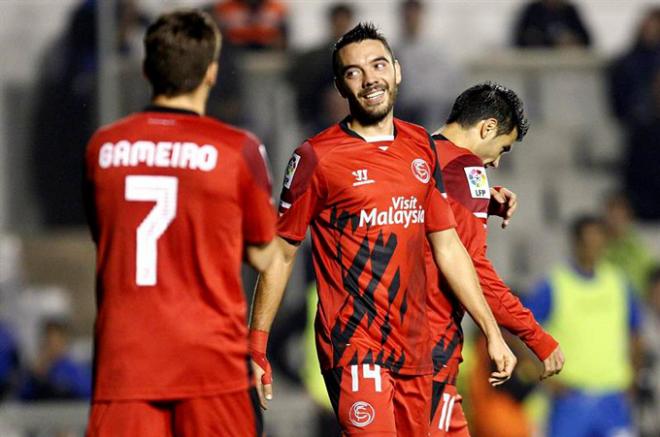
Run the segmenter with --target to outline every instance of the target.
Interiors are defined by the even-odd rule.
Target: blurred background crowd
[[[524,100],[531,122],[530,133],[490,176],[492,185],[505,185],[518,193],[521,206],[511,226],[504,231],[491,222],[489,253],[501,275],[560,340],[567,356],[565,377],[538,384],[539,364],[513,337],[511,341],[521,357],[515,379],[496,391],[486,384],[487,360],[478,336],[465,326],[472,345],[466,350],[461,382],[474,437],[543,436],[549,400],[569,390],[586,393],[614,387],[634,404],[639,436],[660,436],[660,107],[660,3],[650,0],[502,0],[494,1],[407,0],[335,1],[221,0],[5,0],[0,3],[0,49],[3,59],[0,71],[0,436],[81,436],[91,389],[91,338],[94,315],[94,251],[85,227],[80,191],[83,152],[89,135],[99,126],[147,105],[150,92],[141,74],[142,36],[149,22],[162,11],[181,6],[203,7],[217,20],[223,34],[219,82],[210,100],[208,114],[255,131],[267,145],[274,176],[275,197],[289,154],[302,140],[346,116],[346,105],[333,88],[330,57],[333,42],[360,19],[376,22],[388,37],[403,68],[403,81],[394,115],[434,130],[441,126],[456,95],[478,81],[493,80],[515,89]],[[310,269],[303,260],[298,267],[271,337],[270,353],[278,381],[276,399],[265,418],[270,437],[337,435],[318,372],[310,326],[315,300]],[[562,266],[571,265],[581,272],[592,272],[605,260],[625,276],[625,285],[598,301],[579,300],[594,274],[581,282],[567,275]],[[592,377],[596,356],[583,361],[582,354],[625,347],[612,382]],[[597,309],[599,325],[584,325],[580,336],[581,311],[594,313]],[[627,320],[616,333],[598,329],[618,317]],[[565,299],[577,312],[560,310]],[[248,295],[253,275],[244,273]]]

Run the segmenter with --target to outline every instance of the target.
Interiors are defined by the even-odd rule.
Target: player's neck
[[[442,135],[458,147],[466,149],[478,156],[471,138],[470,132],[463,128],[457,123],[451,123],[444,126],[433,133],[434,135],[438,133]]]
[[[362,124],[356,118],[351,117],[348,122],[348,127],[362,137],[372,137],[393,135],[394,133],[393,113],[391,112],[377,123],[371,124]]]
[[[205,115],[206,98],[201,91],[195,91],[195,92],[184,94],[178,96],[170,97],[162,95],[155,96],[152,100],[152,104],[159,106],[170,108],[186,110],[195,112],[201,115]]]

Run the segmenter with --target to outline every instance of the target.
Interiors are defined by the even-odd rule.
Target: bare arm
[[[266,268],[262,270],[257,280],[252,306],[250,321],[250,329],[255,330],[270,331],[271,326],[281,302],[290,276],[292,271],[298,246],[290,243],[280,237],[276,237],[273,242],[279,250],[276,250],[271,263]]]
[[[431,233],[428,236],[436,263],[456,296],[488,339],[488,347],[491,358],[497,364],[497,372],[492,373],[491,382],[496,385],[510,378],[517,361],[515,357],[504,341],[493,315],[482,293],[473,263],[454,229],[450,229],[443,231]]]
[[[260,273],[263,273],[271,264],[274,260],[280,248],[276,237],[275,239],[266,244],[262,245],[246,245],[246,258],[248,263]]]
[[[252,360],[252,366],[255,376],[255,382],[260,402],[262,408],[267,409],[267,401],[272,399],[272,376],[270,370],[270,366],[266,357],[266,350],[268,333],[281,303],[286,287],[292,271],[298,246],[290,243],[280,237],[276,237],[274,241],[276,249],[271,263],[264,268],[258,277],[251,310],[250,331],[250,353]]]

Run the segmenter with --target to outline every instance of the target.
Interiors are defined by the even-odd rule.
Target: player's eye
[[[378,62],[374,65],[377,70],[382,70],[386,67],[386,63],[384,62]]]
[[[345,78],[350,79],[357,77],[359,75],[359,71],[356,69],[349,69],[345,71],[344,76]]]
[[[511,147],[510,145],[508,146],[504,146],[502,149],[502,153],[507,153],[511,151]]]

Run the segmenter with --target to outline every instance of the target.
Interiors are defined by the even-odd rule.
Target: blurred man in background
[[[287,13],[285,6],[277,0],[225,0],[216,3],[213,9],[226,43],[238,47],[256,50],[273,49],[285,49],[287,44],[287,27],[286,23]]]
[[[513,142],[522,141],[528,130],[528,123],[521,101],[515,92],[503,86],[490,82],[471,87],[457,97],[445,126],[432,135],[438,154],[448,202],[457,220],[457,232],[473,261],[485,296],[499,325],[520,337],[544,364],[543,378],[554,375],[562,369],[564,358],[557,342],[540,327],[529,310],[524,307],[498,275],[486,254],[487,244],[487,220],[490,214],[503,216],[505,227],[516,207],[516,196],[505,188],[491,189],[488,182],[486,167],[498,167],[502,154],[511,151]],[[464,336],[460,325],[464,311],[456,300],[442,277],[438,280],[436,270],[431,260],[427,260],[430,280],[429,318],[432,322],[434,375],[432,436],[468,436],[469,432],[461,404],[461,397],[455,388]]]
[[[327,14],[327,23],[329,32],[324,42],[317,46],[296,56],[288,74],[290,82],[296,93],[296,106],[298,118],[302,125],[306,135],[311,135],[340,120],[346,113],[346,102],[336,91],[332,74],[331,55],[335,42],[352,27],[355,13],[353,7],[346,3],[337,3],[329,7]]]
[[[490,357],[496,361],[497,369],[490,376],[494,383],[506,380],[515,366],[515,358],[504,342],[480,290],[473,266],[454,230],[454,219],[442,195],[436,157],[424,128],[394,118],[393,109],[401,77],[401,69],[386,40],[373,25],[361,23],[347,33],[336,43],[333,53],[333,70],[338,91],[349,102],[350,116],[308,140],[295,151],[288,165],[281,196],[278,238],[283,253],[259,279],[252,311],[250,342],[257,377],[263,377],[263,407],[272,396],[272,381],[265,353],[269,331],[286,287],[298,248],[311,224],[319,304],[316,319],[317,349],[327,389],[343,433],[347,436],[364,435],[393,435],[427,437],[429,422],[432,367],[426,309],[427,296],[424,257],[426,245],[430,243],[437,263],[458,297],[488,338]]]
[[[445,119],[448,113],[453,99],[460,89],[463,72],[460,63],[452,58],[441,42],[436,39],[429,39],[425,34],[425,30],[436,18],[430,16],[424,2],[420,0],[404,0],[399,3],[399,17],[402,36],[395,50],[400,63],[408,67],[402,72],[407,78],[400,91],[397,103],[397,110],[400,118],[428,127],[440,119]]]
[[[4,400],[6,396],[10,394],[16,383],[16,378],[18,374],[19,364],[19,356],[17,342],[14,334],[10,328],[0,319],[0,402]]]
[[[216,82],[221,38],[217,27],[209,15],[198,11],[179,11],[163,15],[146,31],[143,69],[154,93],[150,107],[97,131],[87,147],[85,189],[91,232],[97,247],[97,317],[95,329],[95,379],[88,431],[89,437],[238,436],[262,436],[262,424],[248,364],[246,305],[239,272],[243,257],[260,272],[270,264],[274,251],[275,216],[270,196],[270,182],[263,145],[253,134],[204,116],[208,94]]]
[[[607,230],[606,259],[624,271],[638,296],[642,299],[647,289],[647,283],[650,274],[656,262],[649,248],[635,230],[635,217],[627,196],[622,192],[616,192],[609,195],[605,201],[604,220]]]
[[[641,324],[640,309],[624,273],[604,259],[606,236],[603,220],[593,216],[583,216],[576,218],[571,227],[572,259],[554,268],[546,279],[538,284],[525,301],[536,317],[561,344],[570,365],[548,383],[552,393],[548,437],[632,436],[634,427],[628,390],[632,388],[640,351],[639,332]]]
[[[609,71],[610,101],[614,115],[628,128],[633,128],[654,119],[654,103],[653,84],[656,76],[660,70],[660,7],[654,7],[645,14],[637,30],[637,34],[633,44],[621,57],[615,60]]]
[[[528,3],[520,13],[514,32],[514,42],[517,47],[530,48],[590,47],[591,39],[589,32],[582,19],[576,6],[567,0],[536,0]]]
[[[21,400],[32,401],[63,399],[89,399],[91,394],[92,374],[88,364],[81,363],[71,357],[69,328],[67,321],[53,319],[45,321],[42,330],[41,346],[36,362],[26,374],[20,390]]]

